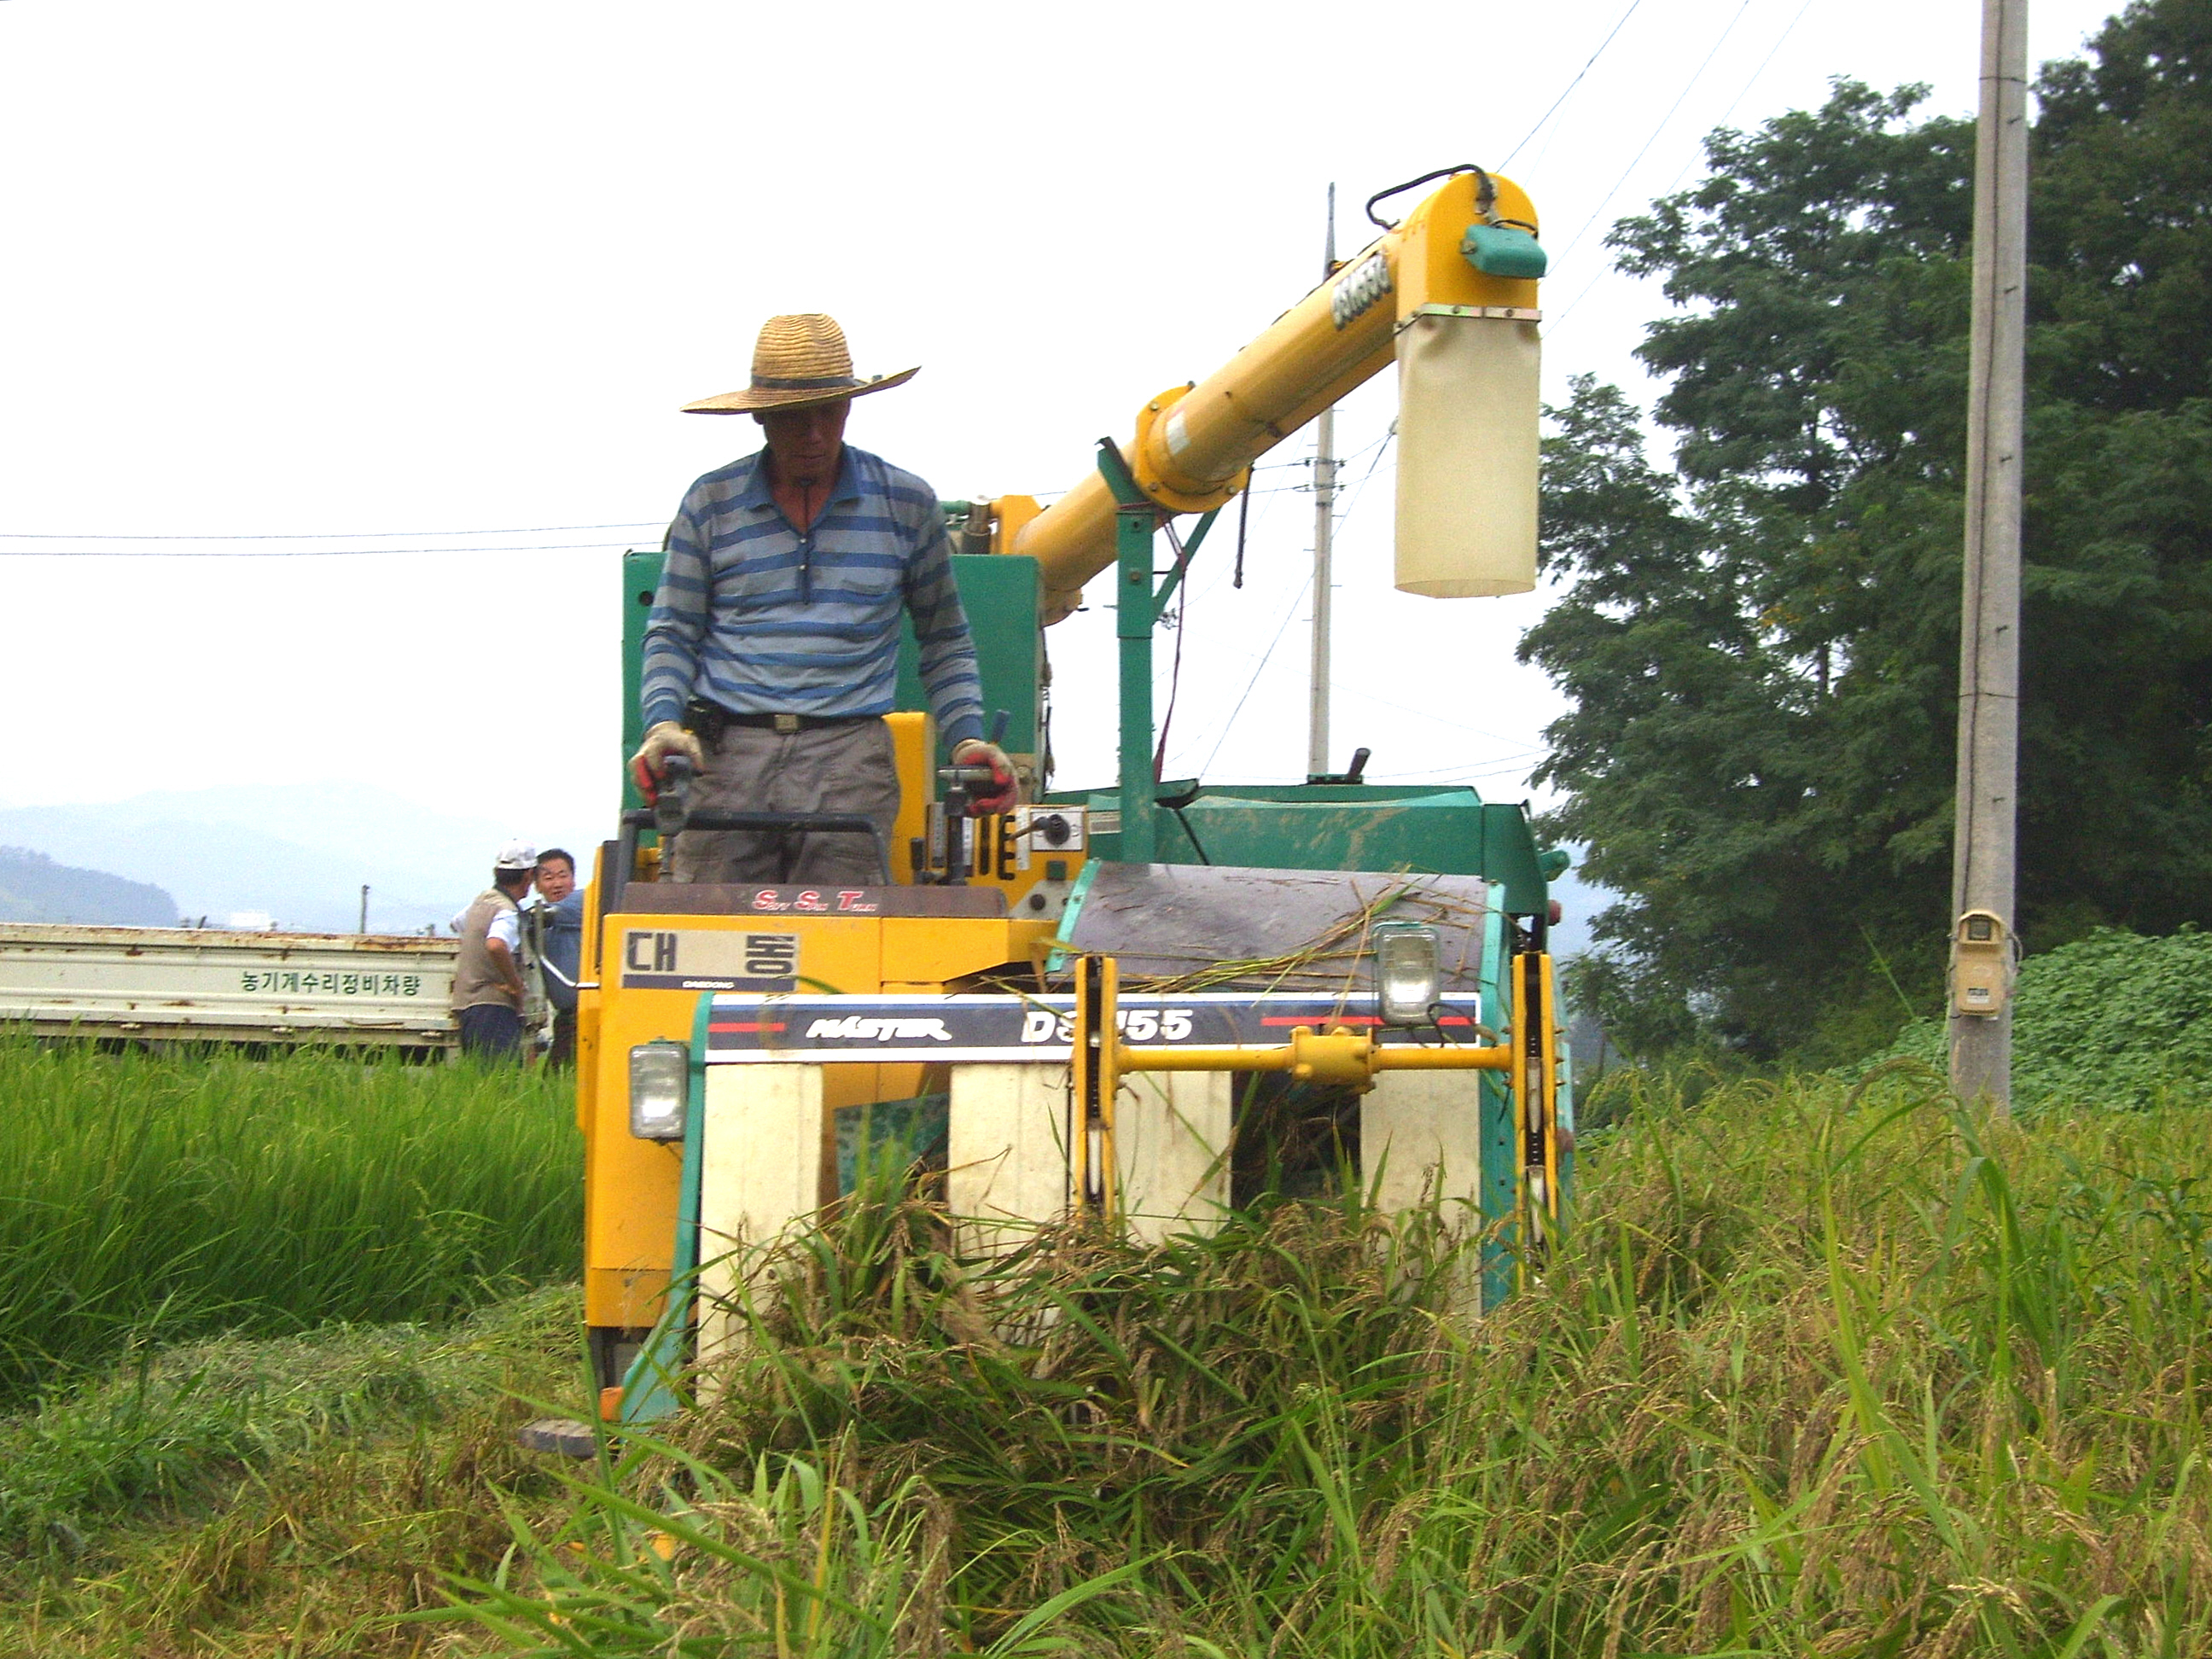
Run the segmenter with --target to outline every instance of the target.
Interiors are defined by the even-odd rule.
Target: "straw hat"
[[[685,412],[748,412],[833,402],[899,386],[918,373],[918,368],[863,380],[855,377],[844,333],[833,318],[822,313],[773,316],[763,327],[757,341],[750,386],[684,405]]]

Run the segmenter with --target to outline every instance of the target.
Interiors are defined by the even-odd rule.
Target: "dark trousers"
[[[476,1005],[459,1011],[460,1047],[463,1052],[482,1059],[499,1060],[520,1060],[522,1054],[522,1034],[520,1017],[517,1010],[501,1005]]]
[[[574,1008],[554,1010],[550,1042],[544,1060],[548,1066],[562,1066],[573,1064],[574,1057],[577,1012]]]
[[[901,804],[894,747],[888,726],[878,719],[785,734],[763,728],[731,725],[711,752],[691,801],[695,811],[854,814],[874,820],[886,846]],[[672,860],[672,878],[684,883],[798,883],[865,886],[881,883],[876,843],[863,834],[815,834],[786,836],[763,833],[687,831],[677,838]]]

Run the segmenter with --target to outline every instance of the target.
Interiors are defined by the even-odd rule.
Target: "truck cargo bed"
[[[41,1035],[284,1044],[334,1043],[447,1048],[455,1042],[449,1000],[456,953],[454,940],[420,935],[242,933],[208,929],[0,924],[0,1024],[27,1026]]]

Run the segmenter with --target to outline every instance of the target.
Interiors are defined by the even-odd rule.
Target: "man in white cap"
[[[698,479],[686,495],[667,535],[666,562],[645,636],[641,693],[646,733],[631,768],[649,799],[671,755],[688,756],[703,781],[690,802],[693,811],[848,813],[874,820],[887,843],[900,805],[891,740],[881,717],[893,708],[901,612],[913,617],[924,689],[955,763],[989,768],[997,787],[977,807],[994,812],[1013,804],[1016,777],[1005,753],[986,739],[973,641],[951,570],[950,544],[934,490],[923,480],[842,441],[852,399],[902,384],[917,371],[858,379],[841,328],[826,314],[772,317],[759,333],[749,387],[686,405],[688,412],[753,414],[767,447]],[[862,836],[688,832],[678,837],[671,872],[677,881],[866,885],[878,881],[876,847]]]
[[[525,983],[521,971],[519,901],[530,889],[538,864],[535,847],[516,840],[501,848],[493,867],[493,884],[477,896],[453,923],[459,937],[452,997],[463,1052],[491,1060],[520,1059]]]

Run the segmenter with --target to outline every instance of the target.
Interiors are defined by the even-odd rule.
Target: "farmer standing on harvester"
[[[672,755],[686,757],[700,775],[692,811],[854,814],[873,820],[888,843],[900,802],[891,738],[882,717],[893,709],[900,614],[913,617],[924,690],[955,764],[990,769],[997,788],[977,806],[999,811],[1013,804],[1016,776],[1006,753],[986,739],[973,641],[950,567],[951,549],[935,491],[923,480],[842,441],[852,399],[902,384],[918,371],[857,379],[842,329],[830,316],[815,313],[772,317],[758,334],[750,386],[686,405],[687,412],[753,414],[767,447],[696,480],[668,531],[665,563],[645,636],[641,684],[645,738],[631,764],[641,789],[651,799]],[[677,882],[869,884],[880,880],[872,844],[860,836],[820,833],[786,837],[772,833],[689,831],[677,836],[671,872]]]

